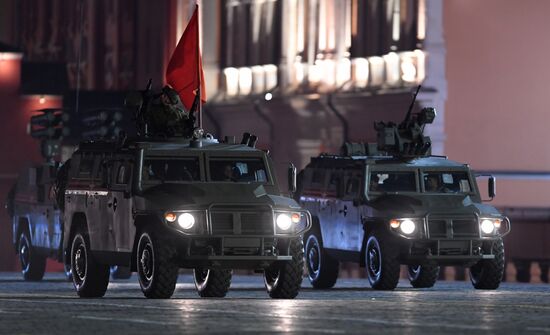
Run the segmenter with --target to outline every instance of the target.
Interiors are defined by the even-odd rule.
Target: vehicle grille
[[[245,209],[239,208],[231,209],[226,207],[224,208],[212,208],[210,214],[210,223],[213,235],[273,235],[274,233],[273,218],[272,211],[261,208],[255,209],[257,208]]]
[[[441,218],[429,217],[428,222],[429,238],[460,238],[464,237],[469,238],[479,236],[479,225],[476,217],[451,218]]]

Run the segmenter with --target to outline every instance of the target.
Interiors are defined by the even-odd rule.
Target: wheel
[[[193,270],[194,284],[200,297],[225,297],[231,284],[232,274],[232,270],[220,269],[207,269],[197,268]]]
[[[104,296],[109,283],[109,266],[97,263],[91,254],[90,249],[90,241],[87,233],[82,229],[75,233],[72,241],[71,252],[71,268],[74,286],[79,296],[89,298]]]
[[[516,270],[516,281],[524,283],[529,283],[531,279],[531,275],[530,271],[531,263],[530,261],[516,261],[514,263]]]
[[[397,256],[396,249],[393,248],[391,241],[383,232],[374,231],[369,236],[365,250],[366,254],[365,256],[367,275],[369,282],[372,288],[378,290],[393,290],[397,286],[400,273],[400,264],[397,260]]]
[[[303,242],[301,238],[296,238],[289,241],[288,254],[292,256],[292,260],[283,262],[274,263],[264,271],[264,282],[267,290],[271,298],[286,299],[294,299],[298,294],[302,282],[304,262],[303,258],[304,254],[303,247]]]
[[[308,272],[308,278],[313,287],[317,289],[323,289],[332,288],[335,284],[337,280],[339,271],[339,262],[331,257],[322,247],[320,241],[320,237],[316,236],[316,232],[308,236],[306,242],[305,250],[306,264]]]
[[[45,272],[46,262],[46,257],[43,256],[36,253],[35,249],[32,246],[30,237],[28,231],[24,230],[21,234],[19,240],[19,255],[20,261],[23,277],[25,281],[38,281],[42,280]]]
[[[439,273],[440,267],[433,265],[418,265],[414,266],[410,265],[408,267],[408,274],[409,280],[411,284],[414,288],[426,288],[433,287],[439,277]]]
[[[494,242],[492,246],[492,254],[495,255],[495,259],[485,260],[481,260],[470,268],[470,278],[473,285],[476,289],[496,289],[498,288],[503,277],[505,265],[504,254],[504,247],[502,239]]]
[[[111,266],[110,269],[110,274],[112,279],[128,279],[131,277],[132,273],[129,267],[121,266]]]
[[[65,277],[68,282],[72,282],[73,280],[72,273],[71,264],[64,263],[64,271]]]
[[[159,240],[152,231],[146,230],[140,234],[137,250],[137,270],[139,282],[143,293],[147,298],[170,298],[174,293],[178,275],[178,265],[174,260],[176,252],[173,246],[165,241]]]

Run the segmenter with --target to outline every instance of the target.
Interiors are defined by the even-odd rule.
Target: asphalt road
[[[313,333],[318,334],[369,333],[408,334],[449,333],[550,334],[550,285],[505,283],[496,291],[476,291],[466,282],[438,282],[433,289],[414,289],[405,281],[401,282],[399,288],[391,292],[372,291],[365,280],[355,279],[340,280],[335,288],[328,290],[313,290],[305,278],[301,294],[294,300],[271,300],[264,289],[262,276],[235,276],[228,297],[221,299],[198,298],[190,275],[181,275],[173,298],[168,300],[148,300],[143,297],[135,276],[128,280],[112,281],[105,297],[100,299],[77,299],[71,283],[65,282],[61,274],[47,274],[42,282],[34,283],[24,282],[19,274],[0,273],[0,334],[132,334],[215,333]]]

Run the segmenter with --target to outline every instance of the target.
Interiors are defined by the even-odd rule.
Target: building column
[[[220,75],[220,40],[221,8],[222,4],[218,1],[202,1],[200,7],[200,21],[201,25],[200,29],[201,35],[201,48],[203,67],[206,84],[207,98],[209,99],[214,97],[220,88],[219,81]]]
[[[426,8],[426,37],[424,41],[424,50],[427,54],[426,77],[422,85],[428,91],[419,93],[418,98],[419,105],[422,107],[435,107],[437,111],[437,116],[433,124],[426,127],[426,135],[430,135],[432,142],[432,154],[444,155],[445,151],[445,102],[447,98],[447,83],[445,71],[446,48],[445,44],[443,26],[443,0],[425,0]]]

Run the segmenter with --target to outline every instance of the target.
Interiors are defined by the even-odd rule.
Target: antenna
[[[82,41],[82,37],[83,25],[82,25],[84,9],[84,0],[80,0],[80,7],[79,30],[79,44],[77,54],[77,67],[76,90],[76,100],[75,113],[78,114],[79,112],[79,102],[80,80],[80,67],[81,59]]]
[[[421,89],[421,85],[418,85],[418,86],[412,100],[410,105],[405,119],[402,124],[403,125],[406,127],[409,124],[412,111],[415,102],[420,89]]]

